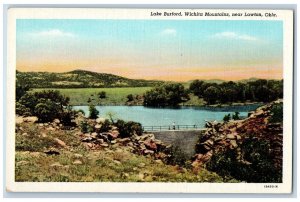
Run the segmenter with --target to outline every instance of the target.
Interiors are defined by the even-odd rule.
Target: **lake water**
[[[126,121],[133,121],[141,123],[144,126],[165,126],[172,125],[173,121],[177,125],[196,125],[205,126],[205,120],[210,121],[222,121],[224,116],[229,113],[240,112],[240,116],[247,117],[249,111],[252,111],[261,105],[257,104],[252,104],[254,105],[239,106],[235,106],[219,108],[205,107],[190,107],[168,108],[152,108],[141,106],[96,106],[96,108],[100,113],[100,117],[108,118],[108,113],[114,114],[114,119],[122,119]],[[82,109],[87,117],[89,114],[88,106],[73,106],[73,109],[77,110]]]

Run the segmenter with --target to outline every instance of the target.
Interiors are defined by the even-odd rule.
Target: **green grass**
[[[80,88],[64,89],[52,88],[33,89],[33,91],[52,90],[58,90],[64,95],[70,98],[70,105],[87,105],[91,104],[96,105],[125,105],[127,98],[126,98],[128,94],[139,95],[141,95],[146,92],[146,91],[151,89],[151,87],[126,87],[122,88]],[[98,93],[102,91],[106,91],[106,98],[102,99],[100,99]],[[90,103],[87,101],[90,99]]]
[[[78,130],[68,131],[70,130],[61,130],[49,131],[34,124],[30,123],[22,123],[17,125],[16,140],[15,169],[15,180],[18,182],[223,182],[223,178],[213,172],[207,171],[205,168],[198,172],[188,169],[183,169],[178,166],[167,165],[156,161],[151,156],[143,156],[131,153],[129,148],[125,146],[112,145],[107,149],[92,151],[86,148],[80,141],[78,134]],[[49,147],[57,149],[60,153],[59,155],[46,155],[43,151]],[[61,147],[52,140],[58,138],[66,143],[67,147]],[[80,160],[83,164],[77,165],[73,164],[75,160]],[[46,137],[41,135],[45,133]]]

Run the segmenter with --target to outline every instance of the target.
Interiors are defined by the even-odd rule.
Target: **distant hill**
[[[68,72],[63,73],[43,72],[23,72],[17,71],[16,74],[17,81],[23,84],[28,84],[32,88],[85,88],[108,87],[139,87],[161,85],[164,81],[149,80],[135,79],[131,79],[111,74],[103,73],[98,73],[89,71],[81,70],[76,70]]]

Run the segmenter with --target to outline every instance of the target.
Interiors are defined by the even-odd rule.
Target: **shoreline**
[[[177,106],[173,107],[169,106],[165,107],[153,107],[141,105],[135,105],[137,104],[132,105],[120,104],[107,104],[93,105],[96,106],[129,106],[127,107],[143,106],[149,108],[172,108],[189,107],[199,107],[216,108],[234,107],[244,106],[255,105],[263,105],[267,103],[259,102],[248,102],[246,103],[241,103],[223,104],[205,105],[190,105],[180,104]],[[89,106],[88,102],[87,104],[71,105],[69,106]]]

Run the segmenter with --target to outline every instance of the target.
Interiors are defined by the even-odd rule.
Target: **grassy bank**
[[[70,99],[70,105],[87,105],[91,104],[96,105],[125,105],[125,104],[127,100],[127,95],[131,94],[136,95],[141,95],[151,88],[152,87],[128,87],[124,88],[73,88],[69,89],[53,88],[51,89],[49,88],[33,89],[33,91],[52,90],[58,90],[64,95],[69,97]],[[98,93],[100,92],[102,91],[106,92],[106,98],[102,99],[100,99]],[[87,102],[90,100],[92,102]]]
[[[138,95],[142,95],[153,87],[123,87],[121,88],[72,88],[68,89],[62,88],[43,88],[33,89],[33,91],[52,90],[57,90],[64,95],[70,98],[70,105],[77,105],[79,106],[84,105],[84,106],[92,104],[95,105],[125,105],[127,100],[127,95],[131,94],[135,96]],[[223,104],[207,105],[203,98],[199,98],[193,94],[189,94],[190,99],[186,102],[179,104],[182,106],[201,106],[218,107],[241,106],[245,105],[256,104],[260,102],[251,102],[239,103]],[[106,98],[99,99],[99,92],[103,92],[102,91],[106,92]]]
[[[70,130],[57,129],[51,130],[33,123],[23,123],[17,124],[16,140],[15,171],[15,180],[19,182],[224,182],[223,178],[216,174],[205,169],[196,172],[190,169],[183,168],[176,165],[168,165],[159,160],[155,160],[154,157],[138,155],[131,152],[131,147],[117,145],[117,144],[97,150],[91,150],[85,147],[80,140],[80,132],[78,129]],[[60,152],[56,155],[43,153],[50,149]],[[65,145],[57,143],[57,138],[65,143]]]

